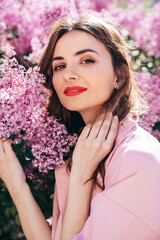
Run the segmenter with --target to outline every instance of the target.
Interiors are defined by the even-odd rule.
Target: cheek
[[[114,90],[115,82],[116,78],[114,72],[112,71],[105,72],[103,68],[103,70],[99,71],[96,72],[93,79],[92,85],[94,89],[95,94],[99,99],[104,100],[104,99],[107,100],[109,99],[111,95]]]
[[[52,76],[52,84],[56,92],[57,92],[59,88],[58,80],[55,76],[54,79]]]

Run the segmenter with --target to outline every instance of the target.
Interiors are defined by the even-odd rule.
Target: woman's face
[[[53,69],[53,77],[52,82],[60,101],[65,108],[72,111],[77,111],[81,114],[84,119],[86,115],[90,115],[91,119],[98,114],[103,105],[110,97],[114,89],[115,83],[117,79],[113,69],[111,55],[103,44],[98,40],[91,35],[85,32],[78,30],[74,30],[67,33],[60,38],[56,44],[53,59],[52,65]]]

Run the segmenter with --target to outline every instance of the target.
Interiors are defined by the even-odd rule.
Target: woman
[[[133,76],[126,45],[116,29],[102,19],[90,15],[86,15],[77,20],[63,19],[55,24],[51,33],[48,44],[40,63],[40,71],[46,75],[47,79],[46,87],[51,89],[51,96],[48,108],[49,112],[61,118],[70,133],[77,132],[79,136],[75,149],[64,165],[55,168],[56,183],[54,199],[52,235],[41,211],[34,199],[26,182],[24,173],[16,157],[11,148],[10,140],[4,142],[0,141],[0,175],[6,185],[17,208],[26,238],[32,240],[36,239],[75,240],[120,240],[137,240],[141,239],[150,240],[160,239],[160,207],[160,146],[157,140],[144,130],[139,127],[136,120],[141,113],[145,103],[135,82]]]

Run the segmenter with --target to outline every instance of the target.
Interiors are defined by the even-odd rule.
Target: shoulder
[[[133,175],[137,174],[142,171],[146,173],[157,172],[160,174],[160,144],[154,137],[139,126],[138,124],[131,121],[127,121],[121,128],[119,132],[115,147],[113,151],[110,155],[106,162],[106,177],[105,179],[106,187],[109,187],[117,182],[119,182]]]
[[[126,169],[131,169],[136,172],[141,170],[145,168],[154,169],[159,169],[160,172],[160,143],[151,135],[139,126],[136,126],[136,127],[135,131],[131,133],[131,135],[127,137],[119,148],[120,153],[120,158],[121,170]]]
[[[139,126],[137,124],[134,130],[135,131],[131,131],[126,138],[119,147],[119,151],[121,152],[120,156],[121,164],[122,166],[131,167],[137,169],[137,170],[145,167],[156,168],[160,166],[160,143],[153,136]]]
[[[124,133],[116,144],[115,148],[107,160],[106,165],[105,190],[99,194],[99,198],[104,199],[103,201],[109,201],[120,208],[125,210],[129,215],[138,219],[155,232],[160,234],[160,230],[157,224],[160,220],[160,208],[159,210],[160,199],[160,145],[158,141],[148,133],[136,124],[134,127]]]

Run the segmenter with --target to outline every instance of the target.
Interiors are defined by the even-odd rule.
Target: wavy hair
[[[107,22],[103,19],[99,17],[89,14],[85,14],[77,19],[63,18],[56,22],[53,26],[50,34],[48,43],[46,47],[43,55],[39,63],[40,71],[42,73],[46,76],[47,81],[45,85],[51,92],[49,104],[48,104],[47,108],[50,114],[55,116],[60,117],[61,121],[65,124],[67,128],[69,133],[77,132],[79,135],[85,124],[80,114],[77,112],[67,110],[60,102],[52,83],[53,70],[52,69],[52,60],[54,52],[55,47],[58,40],[65,34],[74,30],[78,30],[83,31],[91,35],[104,44],[104,45],[111,55],[113,68],[115,73],[117,77],[117,82],[119,85],[119,89],[114,89],[109,100],[104,103],[101,111],[111,112],[118,117],[121,122],[128,114],[132,112],[136,114],[142,114],[145,110],[147,105],[146,101],[143,96],[143,94],[138,87],[133,73],[130,54],[129,53],[129,49],[127,44],[122,37],[117,29],[111,24]],[[104,185],[105,167],[104,165],[108,155],[99,165],[93,176],[95,183],[99,185],[104,190]],[[103,186],[100,185],[97,178],[99,172],[103,180]],[[71,171],[71,163],[72,159],[71,154],[69,159],[68,168]]]

